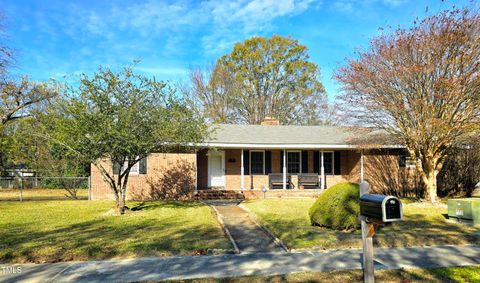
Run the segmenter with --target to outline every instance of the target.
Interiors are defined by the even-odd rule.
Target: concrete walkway
[[[267,274],[283,274],[295,272],[361,269],[361,250],[355,249],[320,252],[235,254],[216,256],[200,256],[139,258],[133,259],[62,263],[40,264],[0,265],[0,282],[119,282],[171,280],[202,278],[214,278]],[[475,265],[480,264],[480,246],[473,245],[457,246],[416,247],[408,248],[375,248],[375,263],[377,269],[424,268]],[[13,269],[22,271],[17,273],[5,272]]]
[[[238,206],[238,202],[234,201],[218,201],[216,202],[209,202],[209,205],[213,206],[231,235],[241,253],[277,252],[279,253],[286,252],[281,246],[276,244],[273,238],[266,233],[261,227],[250,218],[248,212]]]

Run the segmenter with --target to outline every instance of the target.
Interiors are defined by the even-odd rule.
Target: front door
[[[225,187],[225,182],[224,153],[223,151],[210,151],[208,154],[208,187]]]

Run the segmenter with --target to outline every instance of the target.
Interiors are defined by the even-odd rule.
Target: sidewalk
[[[277,252],[279,253],[286,252],[281,246],[277,245],[271,237],[258,225],[250,218],[248,212],[243,209],[244,208],[239,207],[237,202],[227,201],[222,202],[210,202],[210,205],[212,205],[221,218],[241,253],[252,253]]]
[[[119,282],[173,280],[199,278],[214,278],[267,274],[284,274],[293,272],[361,269],[361,250],[356,249],[338,250],[322,252],[281,253],[265,253],[235,254],[216,256],[197,256],[144,258],[81,262],[42,264],[32,264],[14,265],[21,267],[21,273],[11,274],[1,273],[3,269],[13,265],[0,265],[0,282]],[[424,268],[475,265],[480,264],[480,246],[473,245],[449,246],[398,248],[375,248],[375,263],[377,269]]]

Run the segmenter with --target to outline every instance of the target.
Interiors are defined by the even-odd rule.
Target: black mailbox
[[[398,198],[393,196],[380,195],[376,194],[365,194],[360,197],[360,214],[368,218],[379,220],[383,222],[388,222],[401,221],[403,218],[402,204]]]

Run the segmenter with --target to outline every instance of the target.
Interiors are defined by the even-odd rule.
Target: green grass
[[[248,201],[243,204],[254,212],[262,223],[268,228],[290,248],[297,249],[316,247],[322,249],[347,248],[361,248],[361,232],[357,230],[353,232],[343,231],[337,231],[325,228],[311,226],[308,214],[309,209],[315,200],[311,199],[266,199]],[[446,208],[416,203],[404,204],[404,221],[395,223],[390,226],[381,228],[374,238],[375,246],[391,247],[408,246],[419,246],[453,244],[479,243],[479,237],[475,235],[480,229],[462,224],[449,222],[444,216],[447,212]]]
[[[178,254],[187,255],[204,253],[208,248],[232,249],[213,215],[210,208],[198,202],[148,202],[141,206],[137,203],[128,203],[128,207],[138,209],[121,216],[113,216],[105,213],[115,205],[112,201],[90,201],[80,200],[46,201],[41,200],[20,202],[8,201],[0,201],[0,262],[18,263],[29,262],[48,262],[113,258],[114,257],[153,256]]]
[[[66,200],[71,199],[67,197],[68,193],[65,189],[24,189],[22,193],[23,197],[23,200]],[[0,188],[0,201],[18,201],[20,198],[20,189],[6,189]],[[77,199],[88,199],[88,189],[77,189]]]
[[[376,282],[466,282],[480,282],[480,266],[470,266],[466,267],[437,268],[431,269],[413,269],[391,270],[379,270],[375,271],[375,276]],[[238,283],[249,282],[257,283],[264,282],[274,283],[279,282],[363,282],[363,275],[361,270],[350,270],[348,271],[314,272],[293,273],[285,275],[274,275],[248,276],[231,278],[213,279],[200,279],[177,281],[175,282],[194,282],[203,283],[226,282],[234,282]]]

